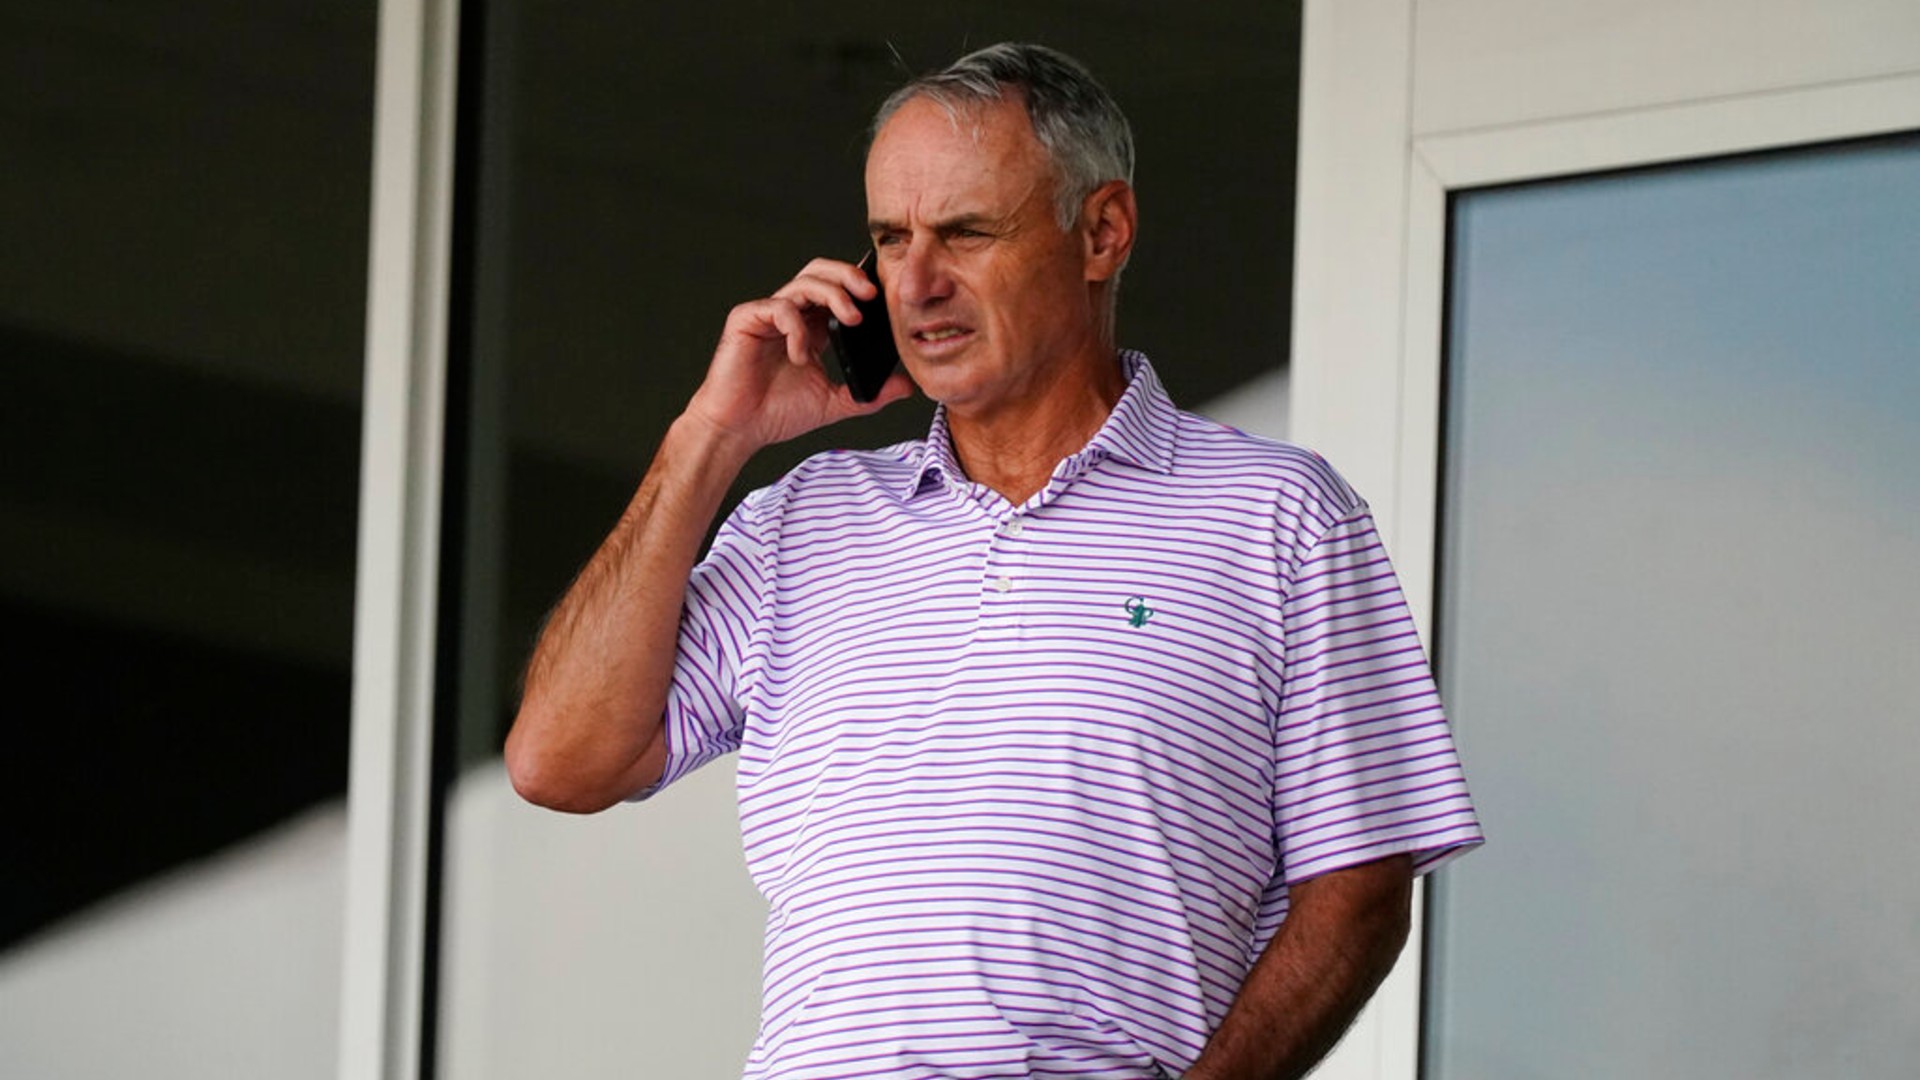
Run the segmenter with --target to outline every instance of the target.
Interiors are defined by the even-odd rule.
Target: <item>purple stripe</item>
[[[1149,911],[1180,917],[1187,913],[1180,896],[1169,889],[1148,890],[1149,883],[1136,876],[1122,878],[1082,868],[1071,862],[1033,856],[1025,850],[1012,849],[990,864],[977,858],[948,874],[932,873],[946,866],[949,855],[894,855],[868,860],[848,859],[835,866],[834,887],[893,883],[957,885],[1034,890],[1035,894],[1063,900],[1082,895],[1101,895],[1101,882],[1120,887],[1113,895],[1131,896],[1142,916]],[[1231,941],[1231,932],[1223,928],[1214,936]],[[902,874],[907,868],[917,868],[913,874]]]
[[[1246,806],[1202,806],[1188,808],[1195,821],[1186,827],[1205,826],[1205,832],[1193,838],[1196,844],[1204,844],[1210,839],[1205,833],[1233,836],[1250,835],[1249,830],[1264,829],[1267,823],[1265,813],[1256,815]],[[996,780],[1011,784],[1026,780],[1053,784],[1064,790],[1067,778],[1057,774],[1015,769],[980,762],[967,772],[948,766],[945,777],[948,783],[972,784],[982,791],[993,790],[979,787],[983,780]],[[857,786],[866,797],[881,800],[898,796],[903,791],[926,790],[924,781],[913,768],[904,767],[886,772],[915,781],[914,787],[888,786],[873,780],[872,771],[866,772],[865,781]],[[1166,805],[1179,805],[1170,797],[1182,792],[1166,786],[1142,782],[1123,770],[1087,768],[1083,771],[1131,780],[1135,786],[1101,784],[1102,789],[1145,793],[1158,788],[1167,796]],[[741,815],[743,831],[758,832],[772,823],[761,824],[766,811],[756,810],[751,818],[744,809]],[[758,800],[766,797],[749,781],[743,784],[743,797],[750,794]],[[816,789],[808,788],[804,792],[809,807],[818,802]],[[1099,798],[1083,786],[1078,792],[1079,799],[1092,800]],[[760,836],[746,836],[746,842],[750,848],[762,842]]]
[[[1054,913],[1083,925],[1091,910],[1102,913],[1095,925],[1114,932],[1092,935],[1113,943],[1119,952],[1145,955],[1167,961],[1161,968],[1171,971],[1196,962],[1200,978],[1226,1001],[1237,991],[1240,979],[1235,967],[1246,946],[1243,933],[1198,957],[1177,927],[1153,927],[1143,924],[1137,906],[1123,910],[1091,902],[1070,910],[1048,902],[1055,897],[1053,893],[1033,894],[1022,889],[1018,894],[1019,907]],[[954,902],[950,891],[941,885],[891,887],[886,895],[898,906]],[[837,905],[812,915],[809,921],[857,917],[872,906],[871,897],[866,902]],[[783,960],[789,953],[809,947],[808,941],[788,943],[783,937],[780,951],[769,951],[769,960]],[[1223,981],[1211,972],[1235,971],[1231,981]],[[1148,929],[1159,929],[1157,936],[1144,933]],[[943,915],[935,913],[923,917],[938,918]],[[923,899],[914,895],[918,893],[930,894]]]
[[[1397,785],[1410,780],[1424,781],[1436,776],[1456,778],[1461,776],[1456,760],[1450,760],[1447,755],[1437,752],[1426,756],[1428,762],[1439,762],[1424,768],[1368,780],[1353,780],[1345,786],[1331,791],[1313,792],[1275,808],[1283,819],[1314,814],[1314,809],[1299,810],[1302,805],[1317,804],[1319,800],[1359,791],[1367,791],[1372,798],[1375,790],[1391,783]],[[1395,786],[1386,789],[1389,793],[1403,790]],[[1406,765],[1406,761],[1398,761],[1395,765]]]
[[[980,776],[966,776],[975,781],[997,775],[1023,779],[1058,782],[1076,779],[1056,770],[1062,766],[1085,772],[1089,778],[1114,777],[1113,790],[1158,795],[1157,803],[1177,805],[1185,784],[1140,775],[1142,760],[1166,764],[1164,756],[1120,754],[1109,751],[1097,752],[1064,744],[1054,753],[1055,761],[1021,760],[1009,754],[1006,744],[979,745],[966,754],[955,752],[963,747],[937,731],[910,745],[895,742],[892,751],[845,759],[844,773],[859,769],[859,783],[871,787],[887,775],[911,778],[933,774],[915,764],[926,755],[914,753],[915,748],[942,750],[940,765],[951,768],[982,766],[989,770]],[[755,784],[756,797],[772,797],[789,788],[815,789],[807,775],[817,772],[817,762],[842,759],[849,749],[835,744],[824,744],[815,752],[788,762],[792,767],[763,774],[757,769],[746,778]],[[982,725],[992,729],[994,709],[952,711],[948,715],[970,711],[989,719]],[[1248,775],[1247,782],[1265,791],[1265,775]],[[773,778],[791,770],[801,774],[783,782]],[[1025,769],[1021,765],[1053,766],[1045,770]],[[1220,816],[1224,821],[1243,814]],[[897,768],[882,764],[898,762]]]
[[[1083,922],[1076,928],[1060,923],[1062,930],[1076,929],[1073,935],[1037,935],[1047,940],[1072,946],[1089,938],[1109,943],[1108,954],[1124,958],[1127,964],[1171,978],[1180,979],[1196,976],[1206,980],[1208,965],[1193,966],[1195,957],[1176,940],[1165,937],[1150,937],[1139,934],[1138,912],[1116,913],[1116,922],[1093,924],[1100,929],[1113,930],[1123,927],[1137,931],[1128,936],[1091,929]],[[834,946],[862,940],[895,940],[896,930],[876,929],[862,933],[843,934],[832,937],[814,936],[777,952],[770,951],[767,958],[771,966],[785,967],[794,963],[800,954],[817,949],[830,951],[836,956],[845,955]],[[941,925],[951,929],[951,915],[941,912],[913,916],[891,915],[886,919],[890,927],[912,918],[940,921]],[[1228,999],[1238,988],[1238,981],[1230,983],[1215,979],[1213,986]],[[1004,932],[1017,940],[1020,936],[1017,926]],[[853,915],[865,908],[850,908],[841,914]],[[1020,918],[1008,917],[1008,921],[1018,923]]]
[[[1420,656],[1408,663],[1382,668],[1368,668],[1356,671],[1306,687],[1296,687],[1280,706],[1284,715],[1302,711],[1311,717],[1323,711],[1328,703],[1341,701],[1360,693],[1387,691],[1406,686],[1420,686],[1428,697],[1433,697],[1433,688],[1424,657]],[[1335,688],[1343,688],[1329,696],[1323,692]],[[1402,675],[1406,678],[1391,678]]]
[[[1057,1002],[1059,983],[1027,977],[1014,969],[990,974],[993,983],[1010,988],[1018,999],[1031,998],[1044,1001],[1050,993]],[[888,987],[865,995],[849,996],[846,1000],[853,1001],[905,996],[921,997],[912,985],[919,980],[910,974],[906,979],[881,977],[843,981],[838,986],[857,987],[883,983]],[[1174,1023],[1161,1029],[1165,1034],[1186,1034],[1197,1042],[1205,1040],[1207,1028],[1197,1015],[1169,1016],[1164,1012],[1165,1002],[1154,995],[1141,1002],[1150,1009],[1158,1005],[1159,1019]],[[845,1011],[832,1010],[837,1015],[851,1017],[896,1014],[906,1011],[896,1004]],[[979,1017],[961,1015],[946,1017],[913,1017],[915,1024],[977,1024]],[[1110,1001],[1118,1002],[1143,995],[1120,993],[1111,996]],[[863,1045],[834,1038],[837,1046]],[[1144,987],[1146,993],[1157,991],[1158,987]],[[840,1002],[825,1003],[826,1011]],[[1031,992],[1019,990],[1022,986],[1032,987]],[[994,1010],[1002,1018],[1005,1010]]]
[[[1443,809],[1424,814],[1416,812],[1436,804],[1409,804],[1386,808],[1370,814],[1358,815],[1311,828],[1292,831],[1290,839],[1297,849],[1311,851],[1339,841],[1355,837],[1380,836],[1386,829],[1370,827],[1354,827],[1360,822],[1391,814],[1395,816],[1391,824],[1394,832],[1413,826],[1444,820],[1459,824],[1464,815],[1461,800],[1456,797],[1446,800]]]
[[[1363,593],[1341,592],[1311,606],[1298,606],[1291,597],[1288,602],[1288,628],[1291,633],[1306,633],[1329,624],[1359,616],[1370,616],[1402,606],[1404,602],[1401,592],[1389,579],[1387,587]],[[1378,605],[1354,607],[1375,600],[1384,601]],[[1324,612],[1331,612],[1323,618],[1313,618]]]
[[[817,709],[813,703],[794,721],[782,727],[779,745],[796,751],[808,743],[820,745],[823,753],[845,748],[865,737],[912,748],[940,742],[942,733],[990,738],[986,745],[995,751],[1009,749],[1008,738],[1078,738],[1123,745],[1147,741],[1169,754],[1179,747],[1213,767],[1254,782],[1260,780],[1260,770],[1237,766],[1271,747],[1263,721],[1248,713],[1235,716],[1197,717],[1189,709],[1169,709],[1167,705],[1188,703],[1149,700],[1134,695],[1103,697],[1085,690],[1054,687],[1055,698],[1030,712],[1021,707],[1032,698],[1022,692],[1023,682],[1011,680],[994,690],[947,694],[933,701],[899,705],[867,715],[850,707],[860,702],[859,694],[821,700],[818,707],[833,707],[834,721],[803,728]],[[802,734],[814,736],[801,744]]]
[[[993,812],[983,810],[978,797],[963,801],[915,800],[914,809],[917,815],[937,815],[940,811],[957,810],[979,818],[1009,816],[1019,819],[1053,822],[1078,827],[1071,835],[1103,834],[1136,841],[1151,831],[1152,821],[1143,821],[1138,811],[1130,818],[1093,812],[1084,803],[1064,804],[1004,798],[995,799]],[[873,816],[871,821],[855,814],[843,814],[840,826],[830,832],[822,831],[807,834],[816,838],[830,836],[836,851],[855,841],[842,834],[867,832],[870,827],[897,826],[890,809],[862,809],[861,813]],[[1205,847],[1167,838],[1161,851],[1175,862],[1191,862],[1198,871],[1216,868],[1218,859],[1231,857],[1232,852],[1223,854],[1218,847]],[[1264,877],[1271,869],[1258,862],[1243,868],[1242,877]],[[1026,807],[1036,812],[1005,815],[1008,807]],[[1150,853],[1120,848],[1132,859],[1144,858]],[[897,845],[898,835],[874,837]],[[959,819],[960,815],[931,817],[931,821]],[[1106,822],[1122,828],[1103,827]],[[806,861],[804,856],[793,862]]]
[[[1031,933],[1019,936],[1017,943],[998,945],[979,939],[957,938],[900,941],[883,932],[832,939],[821,947],[836,963],[845,966],[859,958],[878,953],[879,962],[851,965],[885,972],[888,960],[905,961],[903,954],[922,949],[937,955],[960,951],[983,968],[995,964],[1008,964],[1011,971],[1055,971],[1066,975],[1084,990],[1097,989],[1113,1000],[1144,999],[1166,981],[1188,982],[1198,976],[1191,968],[1125,962],[1111,954],[1096,955],[1075,947],[1074,939]],[[998,976],[996,981],[1012,984],[1030,983],[1043,988],[1049,984],[1044,978],[1029,978],[1020,973]],[[860,940],[881,941],[886,944],[869,947],[854,946]],[[795,954],[789,962],[805,963],[804,954]]]
[[[1444,799],[1457,799],[1464,807],[1466,794],[1463,777],[1456,771],[1448,771],[1429,782],[1411,786],[1395,786],[1384,791],[1350,788],[1342,794],[1358,794],[1348,799],[1331,798],[1316,800],[1316,807],[1311,811],[1288,813],[1287,818],[1299,827],[1307,827],[1301,823],[1321,815],[1336,814],[1380,803],[1389,803],[1389,809],[1435,804]]]

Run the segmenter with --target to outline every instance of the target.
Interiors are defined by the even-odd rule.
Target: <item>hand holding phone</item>
[[[870,251],[858,264],[876,288],[875,296],[868,300],[853,298],[862,318],[858,324],[843,324],[837,319],[830,318],[828,324],[829,334],[842,373],[853,400],[863,403],[874,401],[900,361],[877,271],[877,260]]]

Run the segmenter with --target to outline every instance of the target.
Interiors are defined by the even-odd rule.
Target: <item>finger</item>
[[[862,319],[854,298],[872,298],[878,290],[855,265],[825,260],[815,260],[807,269],[779,289],[774,295],[808,307],[823,309],[844,323],[856,324]]]
[[[771,358],[773,349],[785,354],[790,362],[812,362],[824,346],[824,318],[810,318],[807,312],[789,300],[770,298],[739,304],[730,312],[720,345],[721,353],[744,349],[744,355]]]
[[[723,338],[744,338],[766,341],[784,338],[786,333],[780,321],[784,313],[800,314],[799,309],[790,301],[771,298],[740,303],[730,310],[723,331]]]
[[[825,318],[808,320],[810,336],[810,353],[817,358],[824,354],[830,342],[831,336]]]
[[[815,258],[795,278],[812,278],[833,283],[852,294],[864,298],[873,296],[877,288],[873,268],[838,260]]]
[[[770,311],[772,323],[785,338],[788,358],[791,362],[801,365],[814,363],[824,347],[824,339],[816,346],[813,322],[800,307],[788,300],[781,299],[773,301]]]
[[[863,299],[872,299],[878,295],[880,290],[877,264],[870,257],[852,268],[858,276],[846,284],[848,291],[854,295]]]
[[[808,309],[828,314],[846,324],[858,324],[862,317],[854,298],[839,282],[810,278],[792,280],[774,295],[779,298],[790,301]]]

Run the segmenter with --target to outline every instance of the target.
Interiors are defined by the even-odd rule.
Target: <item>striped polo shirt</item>
[[[689,583],[666,726],[670,754],[662,785],[734,749],[746,862],[768,904],[761,1020],[747,1078],[1144,1078],[1179,1073],[1193,1062],[1286,911],[1290,882],[1409,851],[1424,871],[1481,839],[1423,652],[1366,506],[1320,457],[1176,410],[1143,356],[1121,353],[1130,384],[1100,432],[1021,507],[963,475],[939,410],[928,439],[875,451],[822,453],[741,502]]]

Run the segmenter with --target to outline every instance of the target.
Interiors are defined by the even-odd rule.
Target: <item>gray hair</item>
[[[1026,43],[999,43],[970,53],[941,71],[917,77],[891,94],[878,108],[871,128],[874,135],[906,103],[921,96],[936,102],[957,119],[964,109],[1008,100],[1009,92],[1016,94],[1024,106],[1037,139],[1049,157],[1055,176],[1055,211],[1062,229],[1072,229],[1078,222],[1083,200],[1101,185],[1116,179],[1132,183],[1135,155],[1131,127],[1115,101],[1080,62],[1049,47]]]

